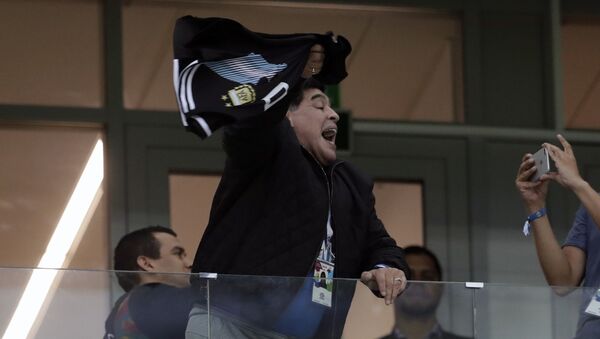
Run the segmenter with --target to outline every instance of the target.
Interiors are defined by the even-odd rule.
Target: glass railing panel
[[[79,270],[32,269],[16,269],[0,268],[0,339],[31,338],[103,338],[106,332],[105,325],[110,318],[108,327],[116,338],[153,338],[184,338],[190,311],[195,303],[206,304],[206,280],[201,278],[191,279],[194,283],[190,285],[190,274],[176,273],[164,274],[141,272],[126,272]],[[166,283],[151,283],[136,287],[126,294],[119,285],[119,280],[127,286],[127,282],[136,284],[147,281],[162,281]]]
[[[0,334],[0,338],[101,338],[104,333],[104,320],[109,312],[111,304],[111,294],[110,290],[111,274],[106,271],[97,271],[42,269],[16,269],[0,268]]]
[[[351,339],[368,338],[395,338],[417,329],[428,329],[422,333],[433,334],[451,333],[469,338],[473,338],[473,291],[465,287],[465,283],[431,282],[411,281],[405,291],[395,301],[393,305],[386,306],[383,300],[374,295],[364,284],[357,282],[354,296],[344,329],[343,338]]]
[[[589,331],[599,327],[600,317],[584,314],[591,302],[600,312],[600,298],[594,289],[581,288],[565,290],[540,286],[485,284],[480,288],[468,288],[465,283],[427,282],[411,281],[406,291],[398,297],[393,305],[388,305],[359,281],[344,279],[217,275],[164,274],[141,272],[117,272],[109,271],[0,268],[0,338],[103,338],[106,320],[116,332],[132,337],[137,333],[167,338],[287,338],[291,337],[344,338],[386,338],[395,331],[399,334],[420,331],[450,332],[465,338],[592,338]],[[119,284],[127,287],[127,277],[135,284],[143,283],[126,294]]]
[[[596,294],[596,290],[587,288],[553,288],[545,286],[533,286],[486,284],[484,288],[477,290],[475,294],[475,307],[476,311],[475,326],[476,338],[550,338],[554,339],[565,338],[591,338],[588,331],[594,328],[600,328],[600,318],[584,313],[585,309]],[[582,323],[584,327],[579,331]]]
[[[258,337],[265,338],[381,338],[401,329],[414,331],[417,325],[421,329],[430,324],[430,330],[453,332],[473,337],[472,298],[473,292],[461,283],[444,283],[412,282],[405,292],[397,298],[393,305],[388,305],[361,283],[350,279],[302,278],[220,275],[209,281],[208,308],[197,311],[198,323],[207,325],[212,338]]]
[[[8,325],[15,309],[19,301],[20,296],[24,287],[27,283],[28,279],[31,274],[31,270],[21,269],[10,269],[0,268],[0,305],[2,305],[0,308],[0,339]]]

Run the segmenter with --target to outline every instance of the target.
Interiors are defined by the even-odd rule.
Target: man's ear
[[[293,118],[292,119],[292,114],[289,110],[286,114],[286,116],[290,122],[290,124],[293,128],[294,127]]]
[[[153,271],[154,269],[151,259],[145,256],[138,256],[137,259],[137,263],[140,268],[144,271]]]

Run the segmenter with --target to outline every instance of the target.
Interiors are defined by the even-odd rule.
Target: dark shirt
[[[188,320],[188,316],[194,302],[202,299],[200,290],[189,288],[180,288],[158,283],[152,283],[139,286],[122,296],[116,303],[105,324],[106,333],[104,338],[108,339],[117,338],[139,339],[164,338],[174,339],[184,338]]]
[[[586,265],[582,287],[587,288],[582,291],[582,300],[577,332],[575,338],[600,338],[600,318],[596,316],[585,313],[585,309],[591,301],[600,285],[600,230],[584,207],[580,207],[576,214],[572,227],[563,246],[573,246],[582,250],[586,256]]]

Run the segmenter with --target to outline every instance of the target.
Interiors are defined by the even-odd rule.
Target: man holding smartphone
[[[600,338],[600,302],[595,300],[594,293],[600,286],[600,216],[600,196],[580,175],[572,148],[564,137],[557,135],[563,149],[548,143],[542,144],[555,164],[556,171],[543,174],[538,181],[531,181],[537,171],[532,154],[525,154],[518,170],[515,182],[529,216],[526,223],[531,225],[538,258],[548,284],[552,286],[565,286],[576,287],[581,285],[591,289],[584,301],[576,335],[576,338]],[[576,214],[574,222],[565,242],[561,246],[557,241],[546,213],[546,199],[548,184],[551,180],[574,192],[582,204]]]

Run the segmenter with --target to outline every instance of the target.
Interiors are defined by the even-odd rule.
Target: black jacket
[[[134,289],[120,297],[115,304],[105,323],[105,332],[104,339],[129,337],[136,338],[162,339],[166,338],[173,339],[184,338],[187,324],[188,315],[194,303],[202,303],[206,298],[205,290],[197,288],[179,288],[159,283],[150,283],[135,287]]]
[[[330,200],[334,235],[333,244],[336,257],[335,278],[359,278],[362,271],[370,270],[379,263],[402,269],[408,277],[407,266],[403,258],[402,251],[388,234],[375,212],[372,181],[348,162],[339,161],[324,169],[299,143],[287,119],[283,119],[271,127],[244,129],[228,128],[225,133],[224,144],[228,156],[223,176],[214,198],[208,226],[198,248],[193,267],[193,272],[211,272],[232,274],[305,277],[311,269],[325,235]]]
[[[362,271],[373,269],[376,264],[384,264],[401,269],[409,277],[409,271],[401,250],[387,232],[375,212],[371,180],[348,162],[339,161],[324,169],[299,143],[287,118],[280,117],[274,124],[264,123],[262,128],[226,128],[224,146],[228,156],[223,176],[214,198],[208,226],[200,243],[194,262],[193,271],[249,275],[305,277],[311,272],[321,244],[324,239],[330,201],[335,259],[334,277],[339,278],[359,278]],[[272,328],[280,314],[295,296],[302,280],[263,277],[254,279],[224,277],[211,282],[211,303],[265,328]],[[337,338],[341,336],[356,284],[352,281],[336,281],[332,308],[325,315],[315,337],[322,338]]]
[[[389,236],[375,214],[371,180],[348,163],[338,162],[327,168],[322,168],[300,145],[285,115],[293,91],[297,89],[312,46],[320,43],[325,49],[323,67],[315,77],[325,84],[338,84],[346,75],[345,60],[351,49],[349,42],[341,36],[310,34],[275,35],[251,32],[235,21],[221,18],[195,18],[187,16],[177,21],[174,33],[174,61],[175,87],[183,123],[191,131],[204,138],[225,125],[224,145],[228,156],[223,176],[214,198],[209,223],[198,248],[193,267],[193,272],[210,272],[262,276],[254,279],[222,277],[210,283],[210,303],[262,326],[270,326],[296,294],[302,280],[270,278],[264,276],[307,277],[325,237],[328,214],[331,206],[332,226],[334,231],[333,248],[336,255],[335,278],[358,278],[362,271],[371,269],[379,263],[401,268],[409,275],[401,250]],[[339,337],[354,290],[353,281],[335,285],[333,305],[318,334]]]

